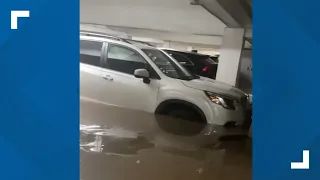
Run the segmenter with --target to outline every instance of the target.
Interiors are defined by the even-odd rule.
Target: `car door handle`
[[[109,81],[113,81],[113,78],[109,75],[104,75],[103,78]]]

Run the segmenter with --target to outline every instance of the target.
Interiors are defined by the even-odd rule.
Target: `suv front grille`
[[[234,100],[229,99],[225,98],[224,101],[228,107],[229,107],[234,110],[235,110],[235,107]]]
[[[247,96],[243,96],[242,98],[241,96],[240,103],[242,106],[242,107],[247,108],[248,104],[248,97]]]
[[[249,130],[252,124],[252,109],[250,108],[246,110],[245,120],[243,126],[243,127],[245,130]]]

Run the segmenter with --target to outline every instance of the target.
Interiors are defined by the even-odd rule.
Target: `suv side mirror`
[[[134,76],[137,78],[142,78],[144,83],[149,84],[150,82],[149,76],[150,78],[149,72],[145,69],[136,69],[134,72]]]

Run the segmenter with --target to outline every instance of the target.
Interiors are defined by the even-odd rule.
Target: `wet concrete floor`
[[[251,161],[252,157],[251,146],[251,141],[245,138],[237,139],[220,140],[209,125],[199,124],[141,112],[108,106],[99,103],[86,100],[81,100],[80,143],[80,174],[81,180],[193,180],[251,180]]]

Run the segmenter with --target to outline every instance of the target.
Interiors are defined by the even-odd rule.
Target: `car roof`
[[[130,39],[124,39],[122,40],[129,42],[127,43],[135,44],[139,44],[149,46],[155,47],[154,46],[147,42],[141,41]]]
[[[210,55],[193,52],[187,51],[182,51],[173,49],[161,48],[162,50],[167,51],[175,52],[180,53],[192,55],[201,56],[205,56],[210,57]]]

